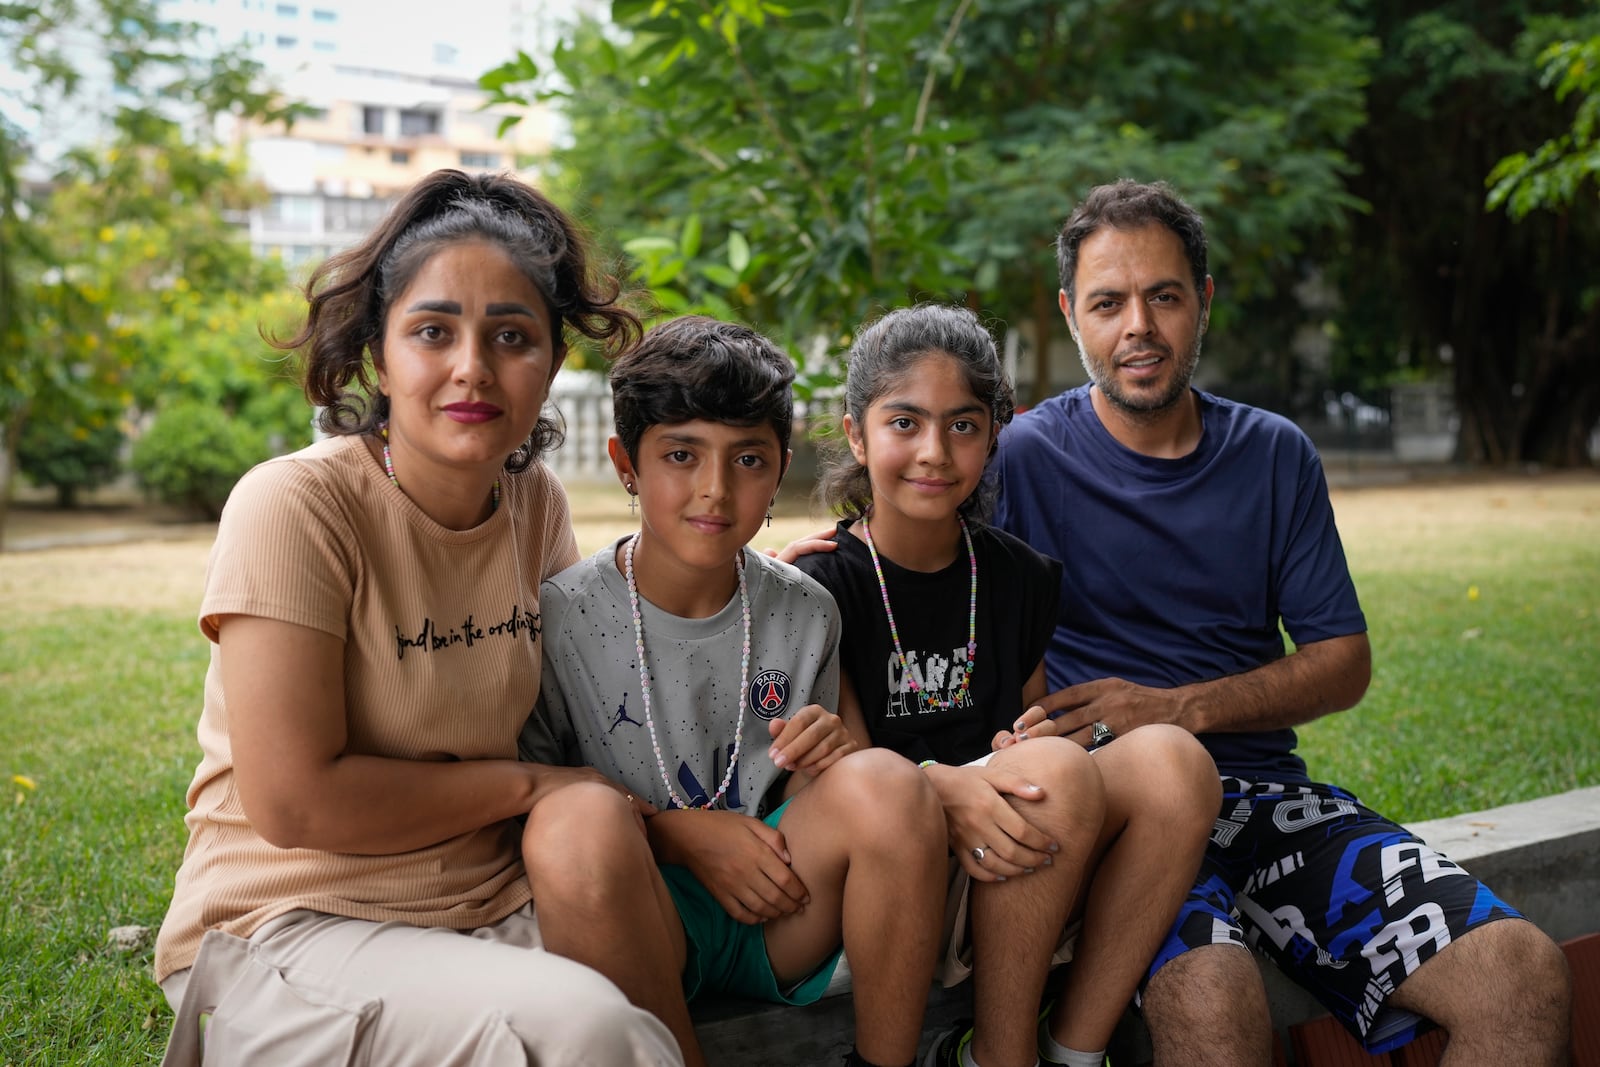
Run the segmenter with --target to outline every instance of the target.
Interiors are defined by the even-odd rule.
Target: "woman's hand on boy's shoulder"
[[[835,528],[830,526],[822,530],[802,536],[780,549],[763,549],[765,554],[784,563],[793,564],[801,557],[812,553],[834,551],[838,546],[834,538]]]
[[[838,715],[816,704],[804,706],[788,719],[773,719],[768,723],[773,742],[767,753],[779,769],[817,776],[860,747]]]

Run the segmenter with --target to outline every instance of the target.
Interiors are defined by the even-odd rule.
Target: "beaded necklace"
[[[969,616],[967,658],[960,681],[950,699],[944,700],[927,695],[910,672],[891,606],[885,578],[873,540],[867,518],[863,516],[860,523],[862,534],[872,560],[896,653],[902,673],[911,691],[917,694],[920,704],[940,710],[956,707],[969,690],[976,652],[976,599],[978,583],[978,570],[971,536],[964,518],[958,517],[970,565]]]
[[[394,472],[388,437],[388,423],[384,423],[379,426],[379,432],[383,441],[382,448],[382,460],[385,471],[395,488],[399,489],[400,485]],[[501,486],[500,481],[497,477],[492,487],[492,510],[498,510],[501,498]]]
[[[684,809],[713,808],[729,789],[737,770],[745,714],[750,652],[751,615],[744,570],[742,550],[736,560],[736,566],[743,621],[743,636],[740,685],[738,690],[739,712],[733,748],[725,775],[715,794],[703,805],[692,805],[679,796],[671,780],[656,732],[651,711],[649,672],[646,664],[643,625],[633,561],[635,548],[641,536],[637,533],[628,541],[624,557],[624,569],[636,639],[636,651],[639,667],[643,714],[659,770],[671,800]]]

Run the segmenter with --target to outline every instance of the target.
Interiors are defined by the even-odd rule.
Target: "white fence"
[[[614,477],[607,452],[607,442],[614,429],[610,386],[603,372],[563,368],[557,375],[552,385],[550,401],[566,424],[565,444],[545,456],[546,461],[562,479],[602,479]]]
[[[544,457],[547,464],[564,480],[600,479],[611,480],[615,477],[607,452],[607,442],[614,430],[610,388],[604,372],[562,369],[552,384],[550,401],[565,424],[566,434],[564,443]],[[835,416],[829,402],[831,394],[824,396],[820,391],[811,403],[795,398],[792,476],[806,478],[814,475],[816,463],[814,447],[808,436],[808,414],[814,412],[831,423]]]

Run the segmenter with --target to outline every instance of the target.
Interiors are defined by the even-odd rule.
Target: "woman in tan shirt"
[[[330,438],[259,466],[239,481],[224,511],[208,571],[199,624],[213,644],[198,735],[203,755],[187,795],[189,840],[157,946],[156,977],[178,1013],[166,1062],[369,1064],[678,1064],[669,1032],[597,973],[543,950],[518,849],[517,818],[565,785],[592,779],[592,772],[517,762],[517,737],[540,688],[539,582],[578,560],[563,488],[538,457],[561,437],[541,412],[565,351],[564,330],[616,345],[637,335],[638,321],[617,303],[617,284],[591,276],[583,236],[555,205],[514,178],[440,170],[415,186],[362,244],[329,260],[311,276],[306,324],[281,346],[304,354],[307,392]],[[624,923],[594,937],[626,936]]]

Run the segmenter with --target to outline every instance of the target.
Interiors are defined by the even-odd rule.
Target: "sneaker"
[[[921,1062],[921,1067],[961,1067],[962,1061],[961,1052],[972,1042],[974,1030],[972,1020],[962,1020],[935,1039],[927,1054]]]

